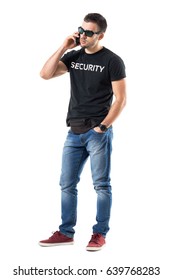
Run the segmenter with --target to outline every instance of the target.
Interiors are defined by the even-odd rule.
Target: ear
[[[104,33],[100,33],[102,34],[99,34],[98,40],[99,40],[103,39],[104,35]]]

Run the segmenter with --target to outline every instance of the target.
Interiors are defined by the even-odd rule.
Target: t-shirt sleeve
[[[71,51],[66,53],[61,57],[60,61],[61,61],[65,64],[69,71],[71,60],[75,52],[76,51]]]
[[[119,56],[115,55],[111,60],[110,65],[110,77],[111,81],[116,81],[122,79],[126,77],[125,65],[123,61]]]

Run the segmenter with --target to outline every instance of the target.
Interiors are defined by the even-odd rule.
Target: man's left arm
[[[106,126],[107,128],[110,127],[120,114],[124,107],[126,103],[126,80],[124,79],[120,79],[122,80],[114,81],[113,80],[112,85],[113,93],[115,97],[115,99],[109,111],[109,112],[105,118],[101,123],[101,124]],[[95,127],[94,130],[98,132],[102,132],[99,127]]]

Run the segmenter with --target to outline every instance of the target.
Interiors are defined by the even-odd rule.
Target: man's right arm
[[[74,33],[74,34],[66,38],[64,42],[56,52],[47,60],[42,69],[40,72],[40,75],[42,78],[47,80],[53,78],[53,77],[57,77],[61,75],[66,73],[68,70],[65,64],[61,61],[60,60],[63,55],[68,49],[74,49],[72,48],[76,47],[76,37],[78,37],[78,33]]]

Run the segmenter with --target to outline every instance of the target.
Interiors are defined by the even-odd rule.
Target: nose
[[[79,36],[83,38],[84,36],[84,38],[88,36],[85,35],[85,32],[84,32]]]

